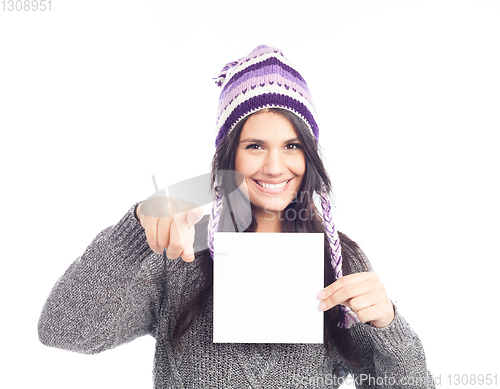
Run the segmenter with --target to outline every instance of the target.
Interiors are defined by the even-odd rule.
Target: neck
[[[253,213],[257,223],[257,227],[255,232],[265,232],[270,233],[268,232],[274,233],[281,232],[281,226],[280,211],[267,211],[269,210],[264,211],[259,209],[253,209]]]

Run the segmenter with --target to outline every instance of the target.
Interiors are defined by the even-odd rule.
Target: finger
[[[322,300],[320,303],[319,308],[320,310],[325,311],[326,311],[336,306],[337,305],[343,305],[350,308],[350,300],[347,300],[341,303],[335,304],[327,300]]]
[[[157,238],[157,226],[158,220],[155,218],[148,218],[146,217],[142,219],[144,220],[143,225],[148,243],[151,249],[156,253],[162,253],[163,249],[159,246],[158,247]]]
[[[189,228],[203,218],[203,210],[193,203],[173,202],[169,199],[169,209],[173,216],[172,222],[170,226],[169,242],[167,250],[167,257],[171,259],[175,259],[182,255],[182,254],[186,248],[186,244],[190,244],[191,232],[188,233]],[[186,251],[187,259],[191,261],[194,260],[192,244],[191,243],[191,248]],[[190,208],[188,208],[183,211],[179,211],[179,208],[185,207],[189,205]]]
[[[195,229],[196,223],[202,219],[204,215],[203,211],[199,206],[188,211],[186,218],[186,223],[188,227],[187,231],[186,238],[183,245],[184,249],[181,255],[182,259],[186,262],[191,262],[195,259],[194,251]]]
[[[384,286],[380,282],[375,284],[370,293],[364,296],[366,300],[360,302],[358,312],[362,312],[362,318],[367,320],[365,322],[370,321],[371,324],[377,327],[383,327],[391,323],[395,316],[394,307],[391,301],[386,294]]]
[[[349,307],[356,313],[373,306],[376,304],[376,300],[373,298],[372,293],[368,293],[363,295],[350,299],[349,303]]]
[[[365,282],[353,283],[355,284],[350,283],[335,292],[330,296],[322,300],[321,306],[323,310],[327,310],[337,305],[341,304],[350,307],[353,299],[360,296],[364,295],[370,292],[371,288],[369,283]]]
[[[364,323],[370,322],[375,320],[379,318],[380,317],[378,307],[374,305],[373,306],[367,307],[356,312],[356,314],[359,320]]]
[[[180,219],[175,215],[170,226],[169,242],[166,254],[169,259],[174,259],[179,258],[184,248],[183,245],[183,240],[184,236],[181,237],[181,234],[186,235],[182,232],[182,228],[186,225],[183,223],[178,223],[176,219]]]
[[[181,258],[186,262],[191,262],[194,260],[195,256],[194,249],[195,231],[195,227],[194,225],[188,229],[187,240],[184,244],[184,249],[182,253],[181,254]]]
[[[170,240],[170,229],[172,221],[172,218],[161,217],[158,221],[157,228],[157,244],[161,249],[163,252],[163,249],[168,248]]]
[[[170,217],[171,213],[170,206],[168,198],[161,196],[157,196],[159,197],[154,197],[146,200],[140,204],[138,208],[140,211],[141,215],[152,217]]]
[[[392,303],[388,298],[385,292],[381,293],[380,287],[378,287],[376,282],[373,289],[368,293],[350,300],[350,306],[351,308],[362,322],[369,322],[373,325],[379,327],[383,327],[391,323],[394,317],[394,309]]]
[[[360,273],[356,273],[347,275],[342,277],[323,289],[318,293],[318,298],[325,299],[333,294],[342,288],[351,284],[363,282],[373,277],[376,274],[372,272],[362,272]]]
[[[190,227],[194,225],[202,219],[204,215],[202,208],[198,207],[191,209],[187,212],[186,219],[186,223],[188,227]]]
[[[175,224],[179,237],[183,249],[180,255],[186,262],[192,262],[194,259],[194,251],[195,223],[200,220],[203,216],[203,211],[198,207],[187,211],[178,213],[174,216],[175,220]]]
[[[380,304],[374,306],[377,310],[376,316],[372,319],[369,320],[371,325],[378,327],[384,327],[390,324],[394,320],[395,316],[395,312],[394,307],[391,301]]]

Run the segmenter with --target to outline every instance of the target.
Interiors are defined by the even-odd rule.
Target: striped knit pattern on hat
[[[237,61],[230,62],[222,70],[220,75],[216,80],[216,84],[223,88],[220,96],[217,117],[217,128],[216,147],[234,128],[237,123],[251,114],[265,108],[281,108],[289,110],[303,119],[317,140],[319,135],[316,114],[308,87],[304,79],[291,65],[279,49],[262,45],[253,50],[250,54]]]

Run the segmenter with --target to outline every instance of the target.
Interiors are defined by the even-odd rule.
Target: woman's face
[[[235,158],[235,170],[243,174],[248,191],[249,199],[253,206],[255,211],[264,211],[271,215],[283,210],[291,203],[299,191],[306,166],[303,148],[295,129],[288,119],[278,113],[265,111],[249,117],[242,128]]]

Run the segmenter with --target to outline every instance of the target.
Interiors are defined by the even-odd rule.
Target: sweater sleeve
[[[358,357],[360,362],[359,366],[353,366],[351,371],[357,388],[377,388],[381,389],[396,388],[435,388],[432,377],[426,366],[426,360],[423,346],[418,336],[395,308],[395,318],[387,327],[377,328],[365,323],[358,323],[350,329],[350,339],[355,353]]]
[[[432,376],[428,370],[423,346],[418,336],[400,314],[394,305],[395,315],[394,319],[387,327],[379,328],[360,322],[349,329],[349,341],[359,362],[357,365],[352,365],[350,370],[357,388],[376,388],[380,389],[399,388],[435,388]],[[357,244],[342,234],[342,256],[349,261],[350,272],[372,271],[372,268],[365,255]]]
[[[134,214],[135,208],[134,204],[117,224],[101,231],[78,259],[74,261],[65,273],[54,286],[43,308],[38,325],[39,340],[46,345],[87,354],[94,354],[112,348],[146,334],[154,335],[163,295],[162,283],[158,281],[163,271],[165,260],[163,255],[154,253],[149,247],[144,231]]]

